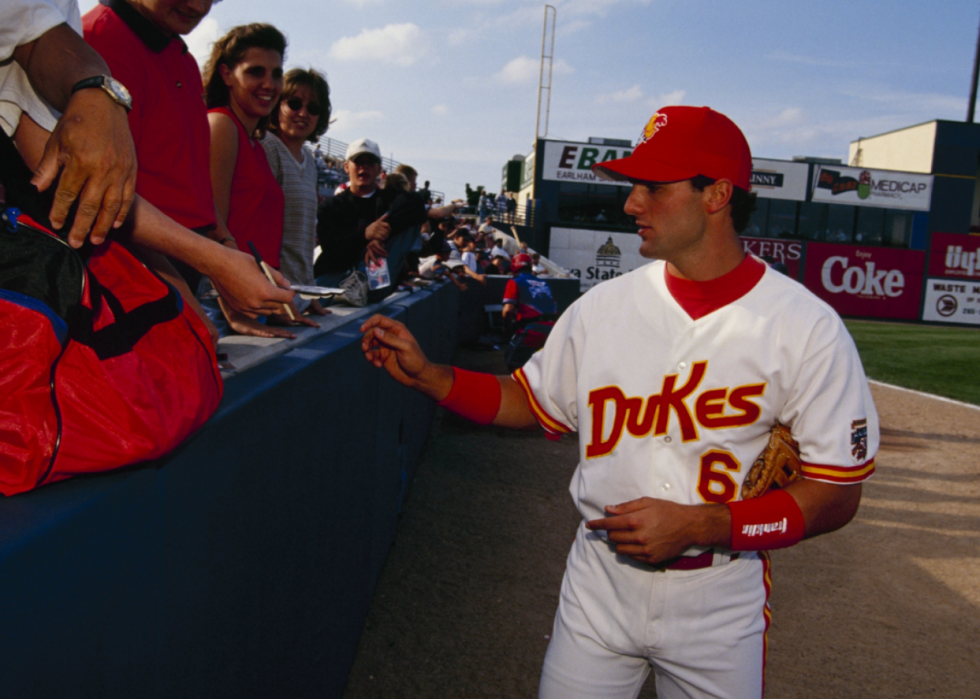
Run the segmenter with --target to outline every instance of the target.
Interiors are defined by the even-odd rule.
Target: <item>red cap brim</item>
[[[595,164],[592,168],[593,173],[601,179],[609,181],[628,182],[673,182],[685,180],[698,176],[698,172],[662,163],[652,163],[648,161],[641,163],[639,158],[630,157]]]

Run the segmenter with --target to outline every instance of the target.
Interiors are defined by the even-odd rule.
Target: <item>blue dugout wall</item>
[[[214,417],[179,449],[161,461],[108,474],[66,481],[0,501],[0,673],[5,697],[338,697],[342,693],[375,585],[394,534],[398,509],[428,432],[435,404],[397,384],[363,360],[357,327],[362,317],[226,381],[224,398]],[[457,289],[448,284],[391,301],[377,310],[406,323],[432,358],[448,362],[456,343]]]

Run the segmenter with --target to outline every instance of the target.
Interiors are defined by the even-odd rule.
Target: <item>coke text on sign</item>
[[[924,252],[883,248],[868,248],[818,243],[808,243],[804,285],[842,315],[878,318],[893,318],[912,319],[918,317],[925,258]]]

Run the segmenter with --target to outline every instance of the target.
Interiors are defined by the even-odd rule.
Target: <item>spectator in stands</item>
[[[515,333],[505,352],[505,361],[510,371],[514,371],[524,365],[534,352],[543,346],[557,318],[557,307],[548,284],[535,278],[531,272],[533,259],[525,253],[517,253],[511,261],[511,271],[513,278],[507,283],[504,293],[502,314],[506,329],[514,329]]]
[[[399,173],[396,171],[388,175],[384,180],[384,189],[395,191],[402,193],[414,191],[411,181],[403,174]]]
[[[135,192],[178,223],[215,241],[225,240],[237,249],[223,222],[217,219],[209,172],[209,131],[200,72],[196,61],[180,37],[192,31],[210,10],[210,1],[178,13],[173,6],[146,0],[108,0],[106,4],[98,5],[83,17],[84,39],[102,55],[114,76],[127,85],[134,101],[134,109],[129,112],[129,123],[137,150],[139,173]],[[202,275],[189,265],[148,251],[136,251],[145,263],[177,288],[188,302],[197,308],[196,295]],[[218,331],[205,315],[209,331],[214,335]]]
[[[427,209],[432,208],[432,197],[430,187],[430,182],[426,180],[423,187],[419,192],[419,194],[425,204]]]
[[[496,195],[495,202],[496,215],[497,215],[499,219],[503,220],[506,213],[507,196],[502,190]]]
[[[509,271],[510,267],[508,259],[500,254],[492,257],[490,265],[487,266],[485,270],[485,274],[490,275],[506,275]]]
[[[76,198],[80,207],[67,238],[72,247],[80,247],[91,230],[92,244],[101,243],[110,229],[123,223],[134,197],[137,175],[136,154],[126,118],[127,106],[102,89],[75,89],[83,80],[112,74],[102,59],[82,40],[77,2],[70,0],[57,3],[47,0],[4,0],[0,8],[0,124],[12,138],[25,111],[39,128],[52,133],[32,181],[43,192],[60,177],[49,217],[53,227],[60,230]],[[64,117],[58,120],[58,109]]]
[[[483,224],[478,228],[481,235],[493,238],[500,231],[493,226],[493,217],[488,214]]]
[[[285,74],[282,95],[270,118],[269,133],[261,140],[272,172],[283,191],[285,204],[280,270],[291,282],[306,285],[314,285],[313,257],[316,244],[317,182],[316,154],[304,146],[309,142],[316,142],[327,129],[330,121],[331,107],[327,82],[321,74],[315,70],[292,69]],[[297,308],[302,312],[308,307],[314,314],[323,315],[329,313],[317,300],[296,299]]]
[[[269,166],[264,149],[257,139],[264,134],[283,87],[282,65],[287,41],[279,30],[269,24],[250,24],[236,27],[215,42],[204,70],[203,78],[210,130],[210,170],[213,193],[219,216],[225,221],[240,250],[248,252],[252,243],[264,261],[274,268],[279,269],[284,215],[284,195]],[[238,316],[219,299],[230,327],[236,332],[270,337],[275,336],[293,337],[291,332]],[[277,314],[276,323],[294,322],[318,327],[316,323],[300,315],[294,306],[292,310],[293,321],[285,314]]]
[[[517,206],[517,202],[514,196],[512,195],[507,198],[506,207],[508,222],[512,224],[515,223],[515,215]]]
[[[505,258],[510,262],[511,256],[507,252],[504,247],[504,238],[498,238],[494,240],[495,244],[491,252],[491,256],[494,257],[500,256]]]
[[[532,273],[536,276],[548,276],[548,268],[541,264],[540,259],[540,255],[537,253],[531,253],[532,263]]]
[[[399,164],[393,172],[405,177],[408,183],[409,191],[416,191],[417,187],[417,181],[418,173],[412,166],[404,164]]]
[[[321,207],[318,217],[317,233],[322,251],[315,264],[315,272],[323,285],[336,286],[352,269],[387,256],[390,277],[395,280],[408,253],[419,236],[420,227],[426,218],[425,207],[415,193],[379,189],[377,179],[382,170],[380,149],[376,143],[368,139],[361,139],[350,144],[347,149],[345,167],[350,179],[349,188],[335,196]]]
[[[293,293],[270,285],[249,256],[204,239],[181,226],[137,195],[130,215],[117,235],[127,237],[132,248],[152,251],[182,260],[213,277],[216,286],[235,310],[252,315],[268,313],[279,308],[293,297]],[[14,132],[14,140],[23,159],[30,169],[37,170],[51,135],[46,126],[52,112],[30,85],[34,80],[31,71],[26,72],[27,82],[18,80],[4,83],[4,70],[12,70],[16,67],[8,64],[0,69],[0,84],[5,84],[0,97],[0,110],[5,126]],[[72,0],[67,4],[70,26],[56,25],[56,43],[48,43],[44,34],[31,49],[43,53],[33,55],[32,65],[36,66],[45,62],[48,76],[71,75],[74,69],[90,70],[93,65],[105,71],[105,62],[80,38],[81,23],[76,4]],[[184,284],[181,292],[198,313],[203,313]],[[75,118],[83,122],[97,113],[83,110]],[[0,21],[7,22],[4,12],[12,8],[6,4],[0,14]],[[109,99],[102,90],[92,90],[103,99]],[[97,138],[94,145],[102,146]]]
[[[460,245],[461,259],[464,265],[473,272],[478,272],[475,240],[467,233],[457,245]]]
[[[446,278],[453,282],[461,291],[467,288],[465,283],[457,279],[456,275],[451,272],[451,268],[447,264],[451,250],[448,243],[444,243],[438,254],[421,258],[419,268],[419,274],[422,278],[432,280],[442,278]]]
[[[478,202],[478,222],[481,223],[487,218],[490,207],[490,202],[488,197],[486,191],[481,189]]]

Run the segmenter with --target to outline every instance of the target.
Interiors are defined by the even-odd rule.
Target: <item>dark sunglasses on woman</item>
[[[298,97],[294,97],[287,100],[286,103],[292,111],[299,112],[304,105],[302,99]],[[310,116],[320,116],[320,109],[319,105],[313,102],[308,102],[306,106],[307,111]]]

